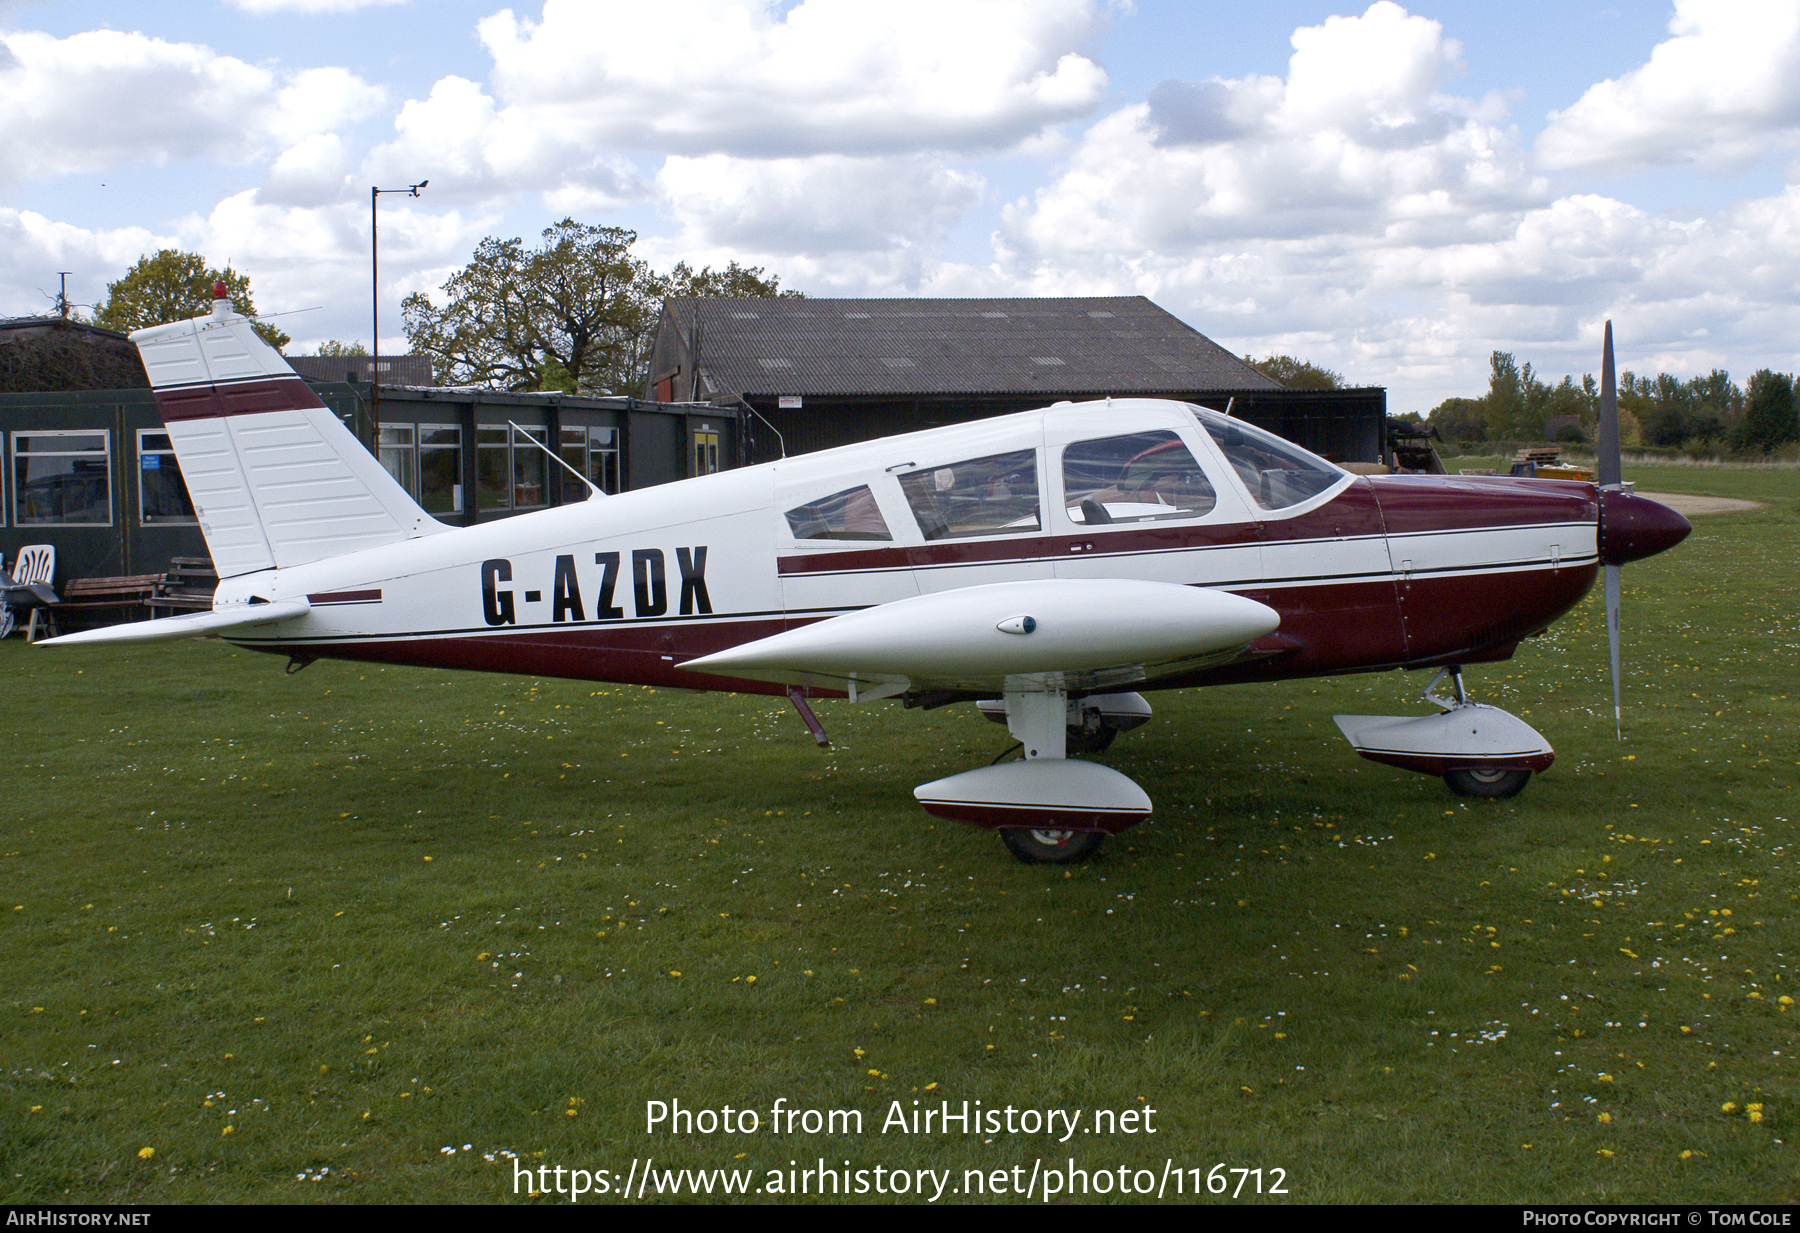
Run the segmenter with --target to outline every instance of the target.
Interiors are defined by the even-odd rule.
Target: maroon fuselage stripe
[[[1150,817],[1150,810],[1098,810],[1055,805],[1013,804],[921,799],[919,803],[928,813],[985,829],[1025,827],[1095,832],[1117,834]]]
[[[162,388],[154,391],[155,402],[165,424],[193,419],[218,418],[324,406],[302,379],[292,376],[173,388]]]

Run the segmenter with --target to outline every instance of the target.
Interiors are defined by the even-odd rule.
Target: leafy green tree
[[[1272,354],[1259,361],[1246,354],[1244,362],[1264,375],[1291,389],[1330,390],[1345,388],[1341,374],[1287,354]]]
[[[212,306],[214,282],[224,282],[232,309],[247,317],[255,317],[248,277],[227,267],[222,271],[209,267],[202,255],[166,249],[140,259],[121,279],[108,285],[106,299],[96,311],[94,323],[103,328],[125,332],[209,314]],[[263,321],[252,326],[262,339],[280,351],[291,340],[288,335]]]
[[[444,283],[448,303],[441,309],[422,293],[408,296],[402,305],[406,333],[414,352],[431,356],[437,377],[448,384],[489,385],[517,391],[538,391],[547,387],[596,393],[612,387],[611,376],[626,362],[636,340],[654,319],[656,283],[646,264],[629,255],[636,233],[620,228],[588,226],[566,218],[543,232],[540,246],[527,250],[521,239],[486,238],[478,247],[470,264]]]
[[[1800,425],[1796,419],[1796,394],[1794,376],[1763,369],[1752,375],[1746,387],[1744,415],[1738,439],[1743,449],[1765,452],[1800,438]]]
[[[359,341],[347,344],[334,339],[322,343],[317,350],[316,355],[322,358],[351,357],[361,357],[370,355],[368,348]]]
[[[423,293],[410,296],[402,304],[407,336],[414,352],[430,356],[438,379],[446,384],[495,386],[512,390],[596,393],[638,389],[642,385],[663,298],[670,295],[745,297],[790,296],[760,267],[744,267],[733,261],[721,271],[678,263],[669,275],[660,275],[630,253],[637,235],[622,228],[590,226],[567,218],[542,232],[540,246],[528,250],[521,239],[485,238],[468,265],[445,282],[443,308]]]
[[[1465,442],[1479,442],[1486,439],[1486,421],[1483,400],[1454,397],[1445,400],[1429,413],[1429,423],[1437,428],[1440,438],[1450,441]]]
[[[723,298],[802,298],[802,293],[795,291],[780,291],[778,276],[765,276],[764,267],[743,267],[734,260],[723,270],[717,271],[708,266],[695,273],[685,261],[677,263],[664,281],[663,294],[669,297]]]

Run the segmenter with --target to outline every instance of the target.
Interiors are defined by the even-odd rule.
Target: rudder
[[[299,564],[449,530],[422,509],[275,351],[254,334],[250,320],[236,313],[220,297],[211,316],[133,332],[219,577]]]

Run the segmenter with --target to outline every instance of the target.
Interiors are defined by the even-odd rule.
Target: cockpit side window
[[[796,540],[842,540],[887,541],[893,539],[870,488],[864,485],[842,491],[787,511],[785,516]]]
[[[1328,489],[1346,474],[1328,462],[1295,445],[1249,424],[1195,408],[1196,417],[1215,441],[1257,505],[1264,510],[1280,510],[1302,502]]]
[[[1064,502],[1070,519],[1087,526],[1195,517],[1209,513],[1216,504],[1215,492],[1188,448],[1173,431],[1152,431],[1080,442],[1067,446],[1063,453]]]
[[[1035,450],[1025,450],[917,470],[899,477],[900,485],[927,541],[984,535],[1033,532],[1042,528]]]

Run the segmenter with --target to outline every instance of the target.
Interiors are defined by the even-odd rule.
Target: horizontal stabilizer
[[[230,608],[117,625],[46,639],[34,645],[42,646],[118,642],[149,642],[215,635],[227,630],[271,623],[305,615],[311,609],[306,600],[285,600],[266,603],[234,606]]]

